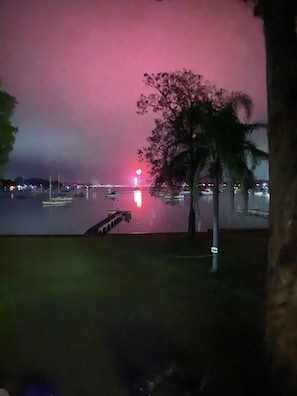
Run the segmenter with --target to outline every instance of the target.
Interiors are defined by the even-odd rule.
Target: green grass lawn
[[[181,234],[135,235],[107,235],[103,237],[0,237],[1,254],[0,303],[1,322],[0,327],[0,385],[13,388],[22,377],[37,374],[56,382],[63,396],[118,396],[131,395],[131,387],[140,380],[161,372],[172,366],[177,370],[201,369],[208,373],[210,385],[227,395],[257,394],[252,389],[259,387],[263,368],[263,334],[265,277],[268,231],[221,232],[220,267],[218,274],[210,274],[211,262],[209,255],[211,243],[211,233],[199,234],[192,240]],[[187,395],[181,384],[177,389],[168,379],[154,391],[152,395]]]

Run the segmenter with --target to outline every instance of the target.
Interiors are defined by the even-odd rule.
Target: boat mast
[[[51,182],[51,176],[49,176],[49,200],[51,200],[51,187],[52,189]]]

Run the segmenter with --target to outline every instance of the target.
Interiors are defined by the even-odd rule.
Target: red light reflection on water
[[[141,208],[142,206],[142,194],[141,190],[136,190],[138,191],[134,191],[134,202],[135,202],[137,207]]]

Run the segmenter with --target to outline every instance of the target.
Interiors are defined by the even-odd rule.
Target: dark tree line
[[[15,136],[18,130],[19,129],[11,124],[10,120],[14,111],[17,103],[16,99],[5,91],[1,89],[1,83],[0,86],[0,177],[3,176],[4,168],[9,159],[9,155],[13,148],[15,140]]]

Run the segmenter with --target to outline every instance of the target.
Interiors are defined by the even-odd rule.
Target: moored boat
[[[172,194],[168,193],[163,196],[163,198],[166,200],[182,200],[184,199],[184,195],[180,193]]]
[[[45,201],[42,201],[43,206],[45,207],[64,206],[66,205],[66,201],[60,201],[49,200]]]
[[[73,198],[72,197],[62,196],[58,196],[56,197],[52,197],[51,200],[57,202],[65,202],[67,203],[72,202]]]
[[[83,191],[79,191],[75,193],[74,196],[74,197],[78,197],[81,198],[85,197],[85,193]]]
[[[105,196],[106,198],[115,199],[117,196],[118,198],[119,193],[117,191],[113,190],[109,190],[107,194]]]
[[[210,196],[208,195],[213,195],[213,191],[211,189],[207,188],[205,189],[204,189],[200,191],[199,190],[199,195],[203,195],[202,196],[206,195]]]
[[[64,200],[57,200],[53,199],[51,195],[52,191],[51,181],[51,177],[50,175],[49,182],[49,196],[48,200],[44,200],[42,201],[43,207],[51,207],[64,206],[66,205],[66,201]]]

